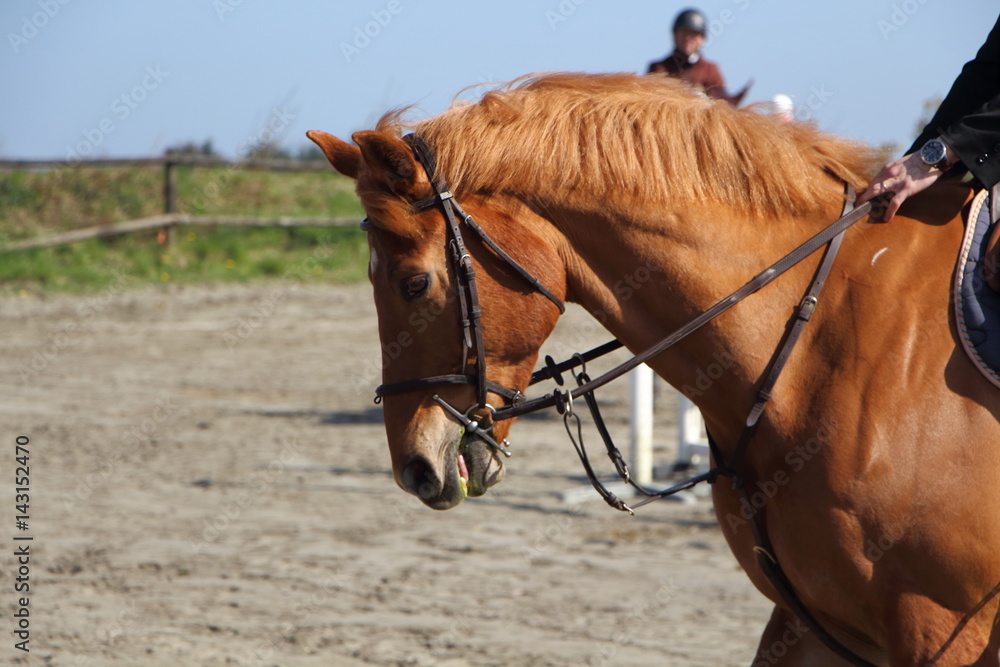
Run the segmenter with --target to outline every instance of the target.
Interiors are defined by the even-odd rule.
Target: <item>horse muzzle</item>
[[[405,464],[399,477],[399,485],[406,491],[416,496],[425,504],[433,509],[444,510],[457,506],[468,496],[481,496],[492,486],[502,481],[505,475],[505,468],[502,460],[493,448],[471,433],[465,433],[458,442],[446,445],[436,461],[421,453],[414,453]]]

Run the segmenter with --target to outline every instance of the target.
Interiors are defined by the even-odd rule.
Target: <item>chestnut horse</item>
[[[490,411],[473,411],[475,424],[460,414],[466,405],[508,404],[499,387],[525,391],[541,344],[555,327],[561,298],[582,305],[634,353],[649,348],[842,214],[845,181],[861,189],[875,164],[866,147],[821,133],[813,127],[712,101],[670,79],[624,75],[552,74],[526,79],[408,127],[431,149],[437,177],[451,188],[438,198],[397,113],[386,115],[374,130],[354,133],[354,146],[322,132],[309,132],[337,171],[357,180],[357,192],[369,217],[370,268],[382,344],[403,350],[383,366],[383,382],[400,390],[385,394],[384,417],[396,483],[435,509],[447,509],[503,479],[502,442],[513,419],[491,424],[495,447],[475,429]],[[889,225],[863,221],[848,229],[822,297],[781,377],[741,463],[745,496],[724,479],[712,487],[717,517],[730,546],[756,587],[776,604],[753,664],[998,665],[1000,646],[1000,395],[962,352],[950,312],[951,277],[964,228],[958,214],[972,194],[966,184],[944,181],[908,202]],[[648,363],[698,404],[722,457],[732,456],[766,367],[820,261],[818,252]],[[548,297],[476,235],[464,238],[476,279],[481,347],[465,339],[468,300],[458,296],[454,241],[442,202],[451,195],[511,259],[552,294]],[[759,565],[750,518],[766,526],[771,551],[806,609],[854,658],[840,657],[806,629]],[[411,381],[468,374],[470,366],[482,370],[490,385]],[[707,386],[705,372],[725,354],[726,371]]]

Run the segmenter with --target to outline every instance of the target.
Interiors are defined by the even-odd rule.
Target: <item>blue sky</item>
[[[0,5],[0,72],[5,98],[0,107],[0,156],[7,158],[140,157],[157,155],[173,144],[211,140],[221,154],[239,158],[256,139],[272,137],[293,150],[305,145],[304,131],[318,128],[346,138],[354,130],[370,128],[386,109],[414,103],[424,117],[444,110],[457,91],[472,84],[508,80],[535,70],[640,71],[673,48],[669,30],[675,14],[689,4],[646,0],[507,0],[503,2],[388,0],[160,0],[4,0]],[[731,91],[754,79],[747,101],[763,101],[784,92],[798,104],[797,116],[814,120],[822,129],[870,142],[910,144],[925,100],[945,94],[964,63],[972,58],[998,17],[995,0],[708,0],[694,4],[708,16],[712,30],[704,55],[719,63]]]

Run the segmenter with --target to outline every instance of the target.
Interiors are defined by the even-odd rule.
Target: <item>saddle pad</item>
[[[1000,388],[1000,294],[987,284],[984,273],[986,242],[990,237],[990,223],[988,190],[982,190],[974,199],[968,216],[966,233],[959,258],[955,276],[954,299],[959,337],[966,352],[979,369],[994,384]]]

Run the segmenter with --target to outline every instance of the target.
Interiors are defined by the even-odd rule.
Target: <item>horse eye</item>
[[[429,278],[428,274],[419,274],[408,278],[403,281],[402,286],[403,295],[404,299],[408,301],[416,299],[422,296],[427,290],[429,286]]]

